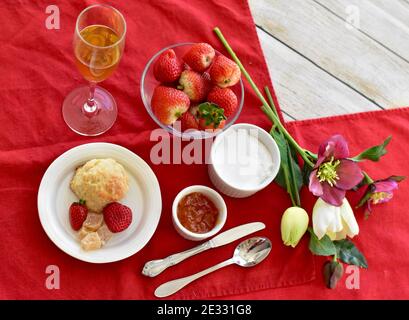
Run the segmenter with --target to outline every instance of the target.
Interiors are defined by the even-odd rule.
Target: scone
[[[77,169],[70,185],[71,188],[78,198],[86,201],[86,205],[89,209],[91,211],[100,213],[105,206],[109,203],[117,201],[123,198],[129,189],[128,177],[123,166],[113,159],[108,158],[106,159],[94,159],[89,161]]]

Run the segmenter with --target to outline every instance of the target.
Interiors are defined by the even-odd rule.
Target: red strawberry
[[[189,97],[183,92],[174,88],[167,87],[161,86],[157,86],[154,91],[151,102],[152,109],[154,113],[161,122],[166,125],[171,125],[189,109],[190,103]]]
[[[194,129],[199,130],[199,126],[198,122],[196,118],[192,113],[188,111],[183,114],[181,118],[181,128],[182,132],[187,130],[190,129]]]
[[[215,56],[215,51],[209,44],[205,43],[198,43],[193,45],[190,49],[183,57],[184,62],[188,65],[195,71],[200,72],[204,72],[211,64]]]
[[[238,101],[237,97],[233,91],[231,89],[227,88],[220,88],[216,86],[209,93],[207,98],[208,102],[211,102],[216,104],[223,109],[224,109],[224,114],[226,117],[230,117],[236,110],[238,105]]]
[[[130,208],[117,202],[113,202],[104,207],[103,212],[105,222],[109,230],[114,233],[120,232],[128,228],[132,221],[132,212]]]
[[[210,82],[208,78],[207,80],[206,74],[202,75],[192,70],[183,71],[179,80],[179,84],[178,89],[180,89],[188,95],[189,99],[193,102],[198,102],[203,101],[206,97],[210,89]]]
[[[189,112],[197,119],[199,115],[199,105],[193,105],[195,106],[191,106],[188,111]]]
[[[213,130],[220,129],[224,127],[226,118],[224,115],[224,110],[213,103],[206,102],[199,105],[199,127],[204,130]]]
[[[226,120],[222,120],[217,127],[213,124],[206,124],[206,120],[204,119],[200,119],[199,121],[199,125],[200,129],[210,131],[214,131],[219,130],[224,128]]]
[[[153,69],[154,76],[158,81],[167,83],[176,81],[180,76],[183,70],[183,62],[178,59],[173,49],[168,49],[161,54],[157,59],[154,64]]]
[[[88,214],[88,210],[86,206],[85,205],[85,201],[81,199],[79,200],[81,201],[72,203],[69,209],[70,223],[73,230],[77,231],[81,228],[83,223],[86,219]]]
[[[233,61],[222,55],[218,55],[215,59],[209,71],[212,82],[222,88],[233,86],[239,82],[241,75],[240,69],[237,64]]]

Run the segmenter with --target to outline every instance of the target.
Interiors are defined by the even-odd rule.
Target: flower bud
[[[326,261],[323,267],[323,270],[324,280],[327,288],[331,289],[335,289],[338,282],[342,277],[344,270],[343,271],[343,266],[340,262],[336,261]]]
[[[281,233],[282,239],[285,245],[290,246],[294,248],[298,243],[307,230],[309,221],[309,217],[306,211],[299,207],[291,207],[286,210],[283,215],[281,221]]]

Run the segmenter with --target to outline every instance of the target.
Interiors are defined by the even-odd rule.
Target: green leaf
[[[279,185],[284,189],[285,189],[290,196],[292,204],[296,204],[295,200],[296,196],[293,193],[291,186],[290,174],[288,166],[287,144],[283,136],[273,128],[270,133],[277,143],[278,147],[280,151],[280,158],[281,158],[279,171],[274,181]]]
[[[363,255],[354,244],[353,242],[348,239],[344,239],[344,240],[335,241],[333,242],[336,248],[338,258],[342,260],[343,262],[347,264],[354,265],[365,268],[369,268],[366,260],[364,256]]]
[[[275,180],[275,182],[285,189],[290,196],[292,201],[293,205],[300,206],[300,201],[299,192],[302,186],[302,173],[295,154],[292,151],[287,141],[284,136],[273,128],[270,133],[276,142],[280,151],[280,156],[281,160],[280,169]]]
[[[375,187],[374,185],[370,185],[365,193],[360,200],[356,207],[356,208],[360,208],[361,207],[365,204],[367,203],[367,202],[370,198],[372,194],[375,189]]]
[[[392,176],[388,178],[388,179],[398,182],[398,183],[406,179],[406,177],[404,176]]]
[[[331,256],[336,254],[337,252],[336,248],[334,244],[328,236],[326,234],[322,239],[321,237],[320,241],[311,228],[308,228],[310,235],[309,249],[313,254],[321,256]]]
[[[281,164],[280,169],[275,179],[275,182],[281,186],[283,188],[287,190],[287,186],[285,172],[284,168],[288,164],[287,144],[284,137],[278,132],[277,131],[273,129],[270,133],[273,138],[276,142],[280,152]]]
[[[390,135],[381,145],[375,146],[364,151],[360,154],[351,159],[358,162],[365,160],[370,160],[375,162],[379,161],[381,157],[385,155],[387,152],[386,148],[387,146],[390,142],[392,138]]]
[[[302,179],[301,170],[298,164],[291,153],[291,152],[289,145],[287,149],[289,162],[288,164],[290,176],[291,181],[290,184],[292,191],[292,193],[295,199],[295,203],[297,206],[301,206],[300,195],[299,197],[299,192],[302,186]]]
[[[306,166],[305,163],[302,169],[302,178],[304,185],[308,186],[309,185],[309,181],[310,175],[312,171],[312,167],[311,169],[307,164]]]
[[[298,192],[300,191],[303,185],[303,179],[301,167],[300,167],[298,159],[297,154],[291,146],[287,143],[289,150],[291,150],[289,158],[290,156],[291,160],[291,165],[293,168],[293,175],[296,187]]]

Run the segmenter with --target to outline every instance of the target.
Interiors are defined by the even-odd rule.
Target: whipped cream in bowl
[[[268,186],[275,179],[280,167],[280,153],[277,145],[273,138],[264,130],[257,126],[251,124],[241,123],[232,126],[218,135],[213,144],[210,154],[210,163],[208,167],[209,175],[212,182],[219,191],[229,196],[237,198],[242,198],[250,196]]]

